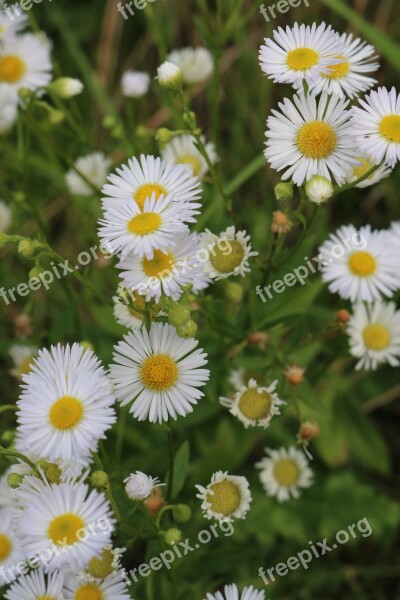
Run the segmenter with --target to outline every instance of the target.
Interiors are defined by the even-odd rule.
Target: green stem
[[[175,505],[165,505],[159,512],[157,516],[156,522],[156,526],[160,529],[161,525],[161,520],[163,515],[166,511],[173,510],[174,506]]]
[[[174,474],[174,466],[173,443],[173,438],[171,425],[169,423],[167,430],[168,443],[169,453],[169,472],[167,492],[167,498],[170,498],[171,494],[172,494]]]
[[[0,413],[1,413],[5,412],[9,410],[16,411],[18,410],[18,407],[15,405],[5,405],[0,407]]]
[[[345,185],[341,187],[339,186],[334,187],[334,194],[338,194],[351,189],[356,186],[360,183],[367,179],[380,167],[382,163],[373,167],[367,172],[359,178],[356,180]]]
[[[35,464],[23,454],[16,451],[4,449],[4,448],[0,446],[0,456],[4,456],[8,457],[17,458],[28,465],[36,474],[40,475],[40,474]]]

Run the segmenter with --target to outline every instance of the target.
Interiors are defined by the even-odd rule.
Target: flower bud
[[[7,480],[8,486],[12,489],[18,489],[22,483],[25,476],[17,473],[11,473],[7,475]]]
[[[337,321],[341,324],[347,324],[350,319],[351,316],[348,310],[344,309],[342,309],[338,311],[337,310],[336,315]]]
[[[225,286],[225,296],[227,300],[235,304],[239,304],[242,302],[244,295],[244,290],[242,286],[238,283],[234,282],[230,282],[228,281]]]
[[[63,99],[67,99],[80,94],[84,87],[82,82],[78,79],[67,77],[61,77],[54,80],[48,87],[48,91],[59,97]]]
[[[334,189],[332,184],[327,178],[320,176],[314,176],[306,183],[305,190],[308,199],[317,204],[320,204],[326,201],[333,196]]]
[[[289,383],[293,386],[297,386],[303,382],[304,380],[305,369],[297,365],[288,365],[285,369],[284,374]]]
[[[183,504],[179,504],[174,507],[173,512],[173,517],[176,522],[181,523],[186,523],[190,520],[192,516],[192,512],[191,508],[187,505]]]
[[[196,335],[198,328],[196,323],[192,319],[188,319],[184,324],[180,326],[176,329],[177,333],[178,336],[182,338],[192,338]]]
[[[175,92],[181,92],[183,85],[183,74],[180,68],[176,65],[166,60],[162,65],[158,67],[157,73],[160,86],[170,91]]]
[[[94,346],[88,341],[84,340],[84,341],[79,342],[79,344],[86,352],[86,350],[90,350],[94,351]]]
[[[168,530],[167,530],[165,534],[165,542],[169,545],[174,545],[182,541],[182,531],[176,528],[172,528]]]
[[[320,431],[319,424],[314,421],[306,421],[301,424],[300,429],[298,433],[298,439],[301,441],[308,441],[315,438],[319,435]]]
[[[6,430],[8,431],[4,431],[1,437],[1,440],[3,444],[10,445],[13,443],[15,438],[16,432],[12,430]]]
[[[179,327],[185,324],[190,318],[191,314],[189,309],[181,305],[176,302],[170,304],[168,311],[168,319],[171,325],[175,327]]]
[[[292,223],[284,213],[280,211],[273,211],[273,218],[271,226],[271,231],[274,233],[279,235],[288,233],[292,227]]]
[[[168,144],[174,136],[174,132],[173,132],[166,128],[159,128],[156,134],[156,140],[163,145]]]
[[[32,257],[35,252],[37,248],[37,243],[34,241],[27,238],[25,239],[20,241],[18,247],[18,253],[22,256],[26,258],[28,258]]]
[[[29,276],[31,279],[35,278],[39,278],[43,271],[40,267],[36,266],[29,271]]]
[[[90,482],[93,487],[99,490],[102,490],[106,488],[109,482],[109,478],[107,473],[106,472],[101,470],[96,470],[98,471],[93,472],[90,477]]]
[[[276,198],[279,201],[290,201],[293,197],[293,183],[291,182],[280,182],[275,186],[274,190]]]

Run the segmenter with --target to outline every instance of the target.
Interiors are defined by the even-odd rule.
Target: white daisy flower
[[[346,183],[351,183],[355,181],[368,173],[377,163],[367,152],[358,152],[356,158],[358,162],[358,165],[352,167],[352,169],[346,180]],[[374,185],[390,175],[392,173],[392,169],[383,163],[366,179],[355,186],[361,189]]]
[[[130,252],[140,257],[153,258],[155,250],[165,250],[173,244],[178,234],[188,231],[186,223],[192,223],[196,221],[194,215],[198,212],[191,209],[190,203],[180,202],[175,202],[168,196],[160,196],[158,200],[154,191],[151,197],[147,198],[142,210],[134,200],[117,206],[113,205],[105,208],[103,216],[99,221],[98,235],[113,253],[121,253],[124,258]]]
[[[135,290],[141,295],[145,296],[147,301],[153,298],[158,302],[163,294],[176,300],[180,298],[183,292],[183,288],[188,285],[193,285],[197,290],[206,287],[207,280],[198,257],[199,246],[197,235],[184,233],[176,236],[172,243],[164,249],[155,249],[152,258],[142,257],[133,252],[123,257],[116,266],[122,271],[120,275],[123,281],[124,287]]]
[[[5,584],[10,583],[16,576],[7,570],[22,561],[23,555],[18,538],[14,530],[15,523],[14,523],[12,506],[6,506],[1,508],[0,509],[0,588]]]
[[[64,600],[131,600],[131,596],[128,592],[127,583],[123,578],[121,573],[109,575],[103,580],[88,576],[84,577],[74,576],[76,577],[67,577],[64,587]]]
[[[339,96],[346,96],[353,98],[366,91],[377,83],[376,79],[370,77],[364,74],[376,71],[379,67],[379,63],[376,61],[375,48],[359,38],[354,39],[352,33],[343,33],[340,39],[343,49],[340,55],[335,56],[336,61],[335,64],[329,65],[328,71],[321,73],[321,77],[316,84],[312,86],[311,90],[315,95],[325,92],[328,94],[335,94]]]
[[[14,368],[10,370],[10,374],[18,379],[21,379],[23,375],[27,375],[30,371],[32,367],[34,359],[38,353],[38,348],[35,346],[29,346],[18,344],[13,344],[9,349],[9,353],[14,363]]]
[[[112,406],[115,400],[111,390],[110,383],[100,362],[90,349],[85,349],[77,343],[71,345],[51,347],[50,352],[46,349],[41,350],[28,375],[23,376],[23,391],[18,402],[18,433],[17,446],[20,451],[28,450],[41,456],[46,456],[52,460],[62,459],[67,461],[76,460],[80,465],[90,462],[90,452],[97,449],[98,439],[105,439],[105,433],[117,419]]]
[[[25,88],[33,90],[47,86],[51,79],[51,72],[52,68],[49,49],[46,43],[39,37],[31,33],[27,33],[17,37],[7,38],[0,47],[0,83],[5,83],[16,91]]]
[[[293,446],[287,449],[283,448],[276,450],[265,448],[266,456],[254,466],[261,469],[260,478],[264,488],[268,496],[276,496],[279,502],[289,500],[291,496],[297,499],[300,495],[300,488],[308,488],[312,483],[312,472],[304,455],[303,452]]]
[[[387,363],[393,366],[398,366],[400,362],[400,311],[396,311],[396,305],[392,302],[386,303],[376,302],[368,305],[360,303],[354,306],[353,314],[348,324],[347,331],[350,338],[350,351],[353,356],[359,359],[355,369],[375,370],[380,364]]]
[[[150,496],[154,489],[163,485],[158,478],[151,477],[140,471],[137,471],[124,480],[126,492],[130,499],[138,501],[144,500]]]
[[[7,7],[7,8],[2,5],[0,7],[0,43],[9,38],[15,37],[15,35],[25,28],[28,23],[28,17],[24,11],[18,10],[19,14],[18,16],[11,6]]]
[[[175,202],[187,202],[192,210],[199,209],[202,205],[194,201],[200,199],[201,189],[200,179],[192,176],[184,165],[175,165],[171,162],[165,161],[150,155],[141,155],[140,162],[134,157],[128,160],[128,164],[116,169],[117,174],[111,174],[108,178],[109,183],[105,184],[103,188],[103,208],[105,209],[112,205],[111,201],[118,201],[130,204],[133,199],[142,211],[146,200],[154,194],[157,200],[162,196],[171,198]]]
[[[144,72],[137,71],[131,70],[127,70],[123,75],[121,81],[121,87],[123,96],[131,97],[135,98],[144,96],[148,92],[150,84],[150,77],[148,73]]]
[[[10,209],[6,203],[2,200],[0,200],[0,232],[4,232],[8,231],[11,225],[12,219],[12,214]]]
[[[383,161],[393,168],[400,157],[400,96],[394,87],[389,91],[386,87],[381,87],[376,90],[372,91],[364,100],[360,98],[359,103],[362,107],[353,107],[353,112],[352,127],[358,143],[361,150],[367,152],[378,164]]]
[[[178,415],[185,416],[193,410],[193,406],[205,394],[197,388],[202,387],[209,378],[209,370],[200,368],[207,364],[207,355],[200,349],[194,350],[199,342],[194,339],[183,339],[178,337],[175,328],[167,324],[156,323],[151,326],[150,332],[146,330],[129,332],[115,348],[113,358],[115,362],[110,368],[110,375],[118,399],[125,405],[133,401],[130,411],[138,420],[148,419],[152,422],[166,421],[171,417],[176,420]]]
[[[274,415],[280,415],[280,406],[286,403],[279,398],[275,391],[278,381],[276,380],[266,387],[260,387],[254,379],[250,379],[247,385],[242,387],[235,395],[233,399],[222,397],[220,399],[221,404],[229,409],[229,412],[243,423],[246,428],[253,426],[268,427]]]
[[[214,68],[214,63],[212,55],[208,49],[202,47],[196,48],[188,47],[177,50],[174,50],[168,55],[167,60],[176,65],[181,69],[185,83],[190,84],[195,84],[204,82],[212,75]]]
[[[74,166],[77,170],[85,176],[87,180],[91,182],[94,187],[101,188],[107,179],[111,163],[110,159],[100,152],[95,152],[88,155],[82,156],[75,161]],[[66,173],[66,180],[68,188],[71,194],[86,196],[92,196],[94,192],[92,188],[88,184],[75,170],[71,169]]]
[[[143,317],[140,313],[135,311],[132,307],[125,303],[122,299],[118,297],[113,297],[114,304],[113,313],[116,320],[120,325],[127,327],[131,329],[136,329],[142,327],[143,323]]]
[[[320,204],[326,202],[333,196],[334,190],[332,183],[329,180],[322,176],[315,175],[308,180],[305,186],[305,192],[308,199],[316,204]]]
[[[247,479],[242,476],[235,476],[222,471],[218,471],[212,475],[211,482],[205,487],[196,484],[196,487],[199,492],[196,497],[202,500],[201,508],[206,519],[215,519],[221,521],[231,521],[234,519],[243,519],[249,510],[252,499]]]
[[[121,559],[127,548],[115,548],[110,544],[103,548],[101,554],[94,556],[90,561],[87,570],[86,578],[87,577],[99,579],[104,579],[110,575],[117,575],[118,572],[122,572],[123,570],[121,566]]]
[[[304,80],[310,85],[318,81],[323,73],[329,73],[331,66],[340,60],[333,57],[343,54],[343,44],[340,40],[339,35],[330,26],[326,26],[324,22],[318,26],[314,22],[310,27],[296,22],[291,29],[288,25],[285,30],[280,27],[272,33],[274,39],[265,38],[265,44],[261,46],[259,54],[260,65],[263,72],[275,82],[292,84],[298,89]]]
[[[64,576],[58,570],[46,575],[44,569],[40,568],[28,574],[20,576],[16,582],[9,588],[5,595],[5,600],[64,600],[63,591]]]
[[[400,274],[394,259],[398,250],[392,236],[386,231],[372,231],[369,225],[362,227],[358,232],[352,225],[340,227],[319,249],[322,260],[322,280],[329,283],[329,290],[333,293],[338,293],[341,297],[353,301],[368,301],[379,300],[384,296],[391,297],[400,286]]]
[[[17,119],[18,109],[18,96],[15,90],[11,86],[6,83],[0,83],[0,134],[8,131],[13,126]]]
[[[201,249],[199,255],[203,263],[204,271],[213,279],[217,280],[226,278],[232,275],[236,276],[241,275],[243,278],[247,272],[250,272],[249,263],[249,259],[253,257],[258,256],[258,252],[252,250],[250,242],[250,236],[244,231],[236,231],[235,226],[231,226],[218,235],[214,234],[207,230],[200,235],[200,241]]]
[[[90,490],[89,486],[80,482],[70,483],[50,484],[28,474],[16,492],[17,500],[17,509],[15,513],[16,531],[20,538],[22,547],[30,557],[42,552],[49,554],[48,563],[51,569],[67,565],[72,569],[78,571],[86,568],[93,556],[99,556],[105,546],[110,544],[115,523],[110,506],[104,495],[95,490]]]
[[[279,105],[281,112],[272,109],[273,116],[268,117],[267,123],[268,129],[265,134],[267,138],[265,156],[272,168],[278,171],[286,169],[281,179],[292,179],[299,187],[314,175],[321,175],[330,180],[335,180],[339,185],[344,182],[351,166],[359,164],[355,158],[356,147],[349,121],[351,115],[349,111],[345,110],[349,101],[336,95],[331,97],[324,93],[318,100],[312,95],[294,95],[293,102],[286,97]]]
[[[186,165],[191,171],[194,176],[201,178],[208,172],[209,168],[207,162],[197,148],[194,139],[191,135],[183,134],[174,137],[169,143],[164,146],[161,152],[163,159],[174,163]],[[218,159],[215,146],[213,142],[206,143],[205,136],[202,136],[202,140],[205,145],[206,151],[213,165]]]
[[[223,593],[219,591],[214,594],[207,593],[207,594],[204,600],[265,600],[265,595],[264,591],[260,591],[252,586],[247,587],[243,588],[241,595],[235,583],[224,587]]]

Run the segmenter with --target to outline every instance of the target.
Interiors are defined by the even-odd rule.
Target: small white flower
[[[222,397],[220,399],[221,404],[229,409],[230,413],[241,421],[246,428],[252,426],[268,427],[274,415],[280,415],[280,406],[286,403],[278,397],[275,391],[278,382],[275,381],[266,387],[258,385],[254,379],[250,379],[247,385],[243,386],[235,395],[233,399]]]
[[[160,86],[169,90],[176,92],[182,90],[183,80],[183,75],[181,70],[178,66],[171,62],[166,61],[158,67],[157,71],[157,75]]]
[[[14,377],[21,379],[23,375],[25,375],[29,373],[33,364],[33,359],[37,356],[38,348],[34,346],[27,346],[19,344],[14,344],[9,348],[9,353],[14,363],[15,367],[10,370],[10,374]]]
[[[305,190],[306,194],[309,200],[317,204],[323,203],[330,199],[333,195],[334,189],[331,181],[324,177],[315,175],[306,183]]]
[[[183,134],[174,137],[169,143],[164,146],[161,152],[163,159],[178,164],[186,165],[194,176],[201,178],[208,172],[209,168],[205,159],[196,147],[194,139],[191,135]],[[202,140],[205,145],[206,151],[213,165],[218,161],[215,145],[211,142],[207,143],[203,135]]]
[[[121,80],[121,84],[122,94],[125,96],[135,98],[144,96],[148,92],[150,84],[150,77],[148,73],[131,70],[127,70],[123,75]]]
[[[358,165],[353,166],[352,170],[347,178],[346,183],[351,183],[355,181],[368,173],[372,168],[378,164],[368,153],[359,151],[357,155]],[[392,169],[385,164],[382,164],[366,179],[355,186],[361,189],[374,185],[383,179],[387,177],[392,173]]]
[[[24,87],[33,90],[47,86],[51,79],[51,73],[52,67],[50,57],[50,50],[47,44],[43,42],[42,38],[32,33],[27,33],[16,37],[6,38],[4,42],[0,47],[0,83],[5,83],[11,88],[17,91]]]
[[[8,231],[11,225],[12,219],[12,215],[11,211],[6,203],[2,200],[0,200],[0,232],[4,232]]]
[[[86,179],[92,183],[96,188],[101,188],[106,181],[111,163],[110,159],[100,152],[95,152],[77,159],[74,164],[75,168],[84,175]],[[94,191],[78,173],[71,168],[66,175],[66,180],[70,193],[83,196],[89,196],[93,195]]]
[[[20,546],[20,543],[15,531],[15,525],[12,506],[6,506],[2,508],[0,506],[0,588],[6,583],[10,583],[7,579],[7,575],[6,574],[9,568],[16,565],[23,557],[23,553]],[[10,580],[12,580],[14,576],[10,575]]]
[[[350,351],[352,355],[359,359],[355,369],[375,370],[381,364],[387,363],[394,367],[400,365],[400,311],[396,311],[396,305],[392,302],[386,303],[376,302],[371,304],[360,303],[354,306],[353,314],[348,324],[347,332],[350,338]]]
[[[204,82],[210,77],[214,69],[214,63],[212,55],[208,49],[200,47],[196,48],[187,47],[178,50],[174,50],[168,55],[167,60],[176,65],[181,69],[184,81],[188,84],[195,84]]]
[[[214,594],[207,593],[207,594],[204,600],[265,600],[265,595],[264,591],[260,591],[252,586],[247,587],[243,588],[241,595],[235,583],[224,587],[224,591],[223,593],[219,591]]]
[[[23,29],[25,28],[28,23],[28,17],[25,12],[18,9],[18,16],[11,6],[5,8],[3,1],[0,6],[0,43],[4,42],[8,38],[12,38]]]
[[[300,495],[300,489],[309,487],[312,482],[312,472],[304,455],[303,452],[293,446],[288,449],[284,448],[277,450],[265,448],[267,456],[261,459],[255,466],[261,470],[260,474],[260,478],[264,488],[268,496],[276,496],[279,502],[286,501],[292,497],[297,499]]]
[[[202,500],[201,508],[206,519],[215,519],[221,521],[231,521],[234,519],[243,519],[249,510],[252,499],[247,479],[242,476],[236,476],[230,475],[226,472],[218,471],[212,475],[211,482],[205,487],[196,484],[196,487],[199,492],[196,497]]]
[[[143,324],[143,317],[140,313],[135,311],[119,297],[113,297],[114,305],[113,313],[116,320],[120,325],[133,329],[140,328]]]
[[[144,500],[150,496],[154,488],[156,488],[162,485],[159,479],[147,475],[139,471],[137,471],[124,480],[126,492],[130,499],[140,501]]]
[[[231,226],[218,235],[214,234],[207,230],[200,235],[200,242],[201,248],[200,253],[205,273],[215,280],[226,278],[232,275],[236,276],[241,275],[243,278],[247,272],[250,272],[249,263],[249,259],[253,257],[258,256],[258,252],[252,250],[250,240],[250,236],[244,231],[236,231],[235,226]]]
[[[9,85],[5,83],[0,83],[0,134],[8,131],[13,126],[17,119],[18,109],[18,96],[15,90]]]
[[[63,590],[64,594],[63,599],[66,600],[131,600],[131,596],[128,592],[127,583],[123,578],[121,573],[112,574],[101,580],[87,575],[70,576],[66,578]]]
[[[84,87],[83,83],[78,79],[67,77],[60,77],[53,81],[47,88],[57,96],[63,99],[67,99],[75,96],[80,94]]]
[[[65,600],[62,591],[64,579],[64,575],[57,570],[47,575],[42,567],[25,575],[20,576],[16,582],[8,590],[5,595],[5,600]]]

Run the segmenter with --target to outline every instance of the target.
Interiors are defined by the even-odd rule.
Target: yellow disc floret
[[[400,143],[400,115],[394,114],[383,117],[380,123],[379,128],[380,133],[390,142],[396,143]]]
[[[140,368],[140,376],[143,383],[149,389],[156,391],[164,391],[169,389],[176,383],[178,376],[178,367],[175,361],[169,356],[165,354],[156,354],[145,359]]]
[[[0,563],[4,561],[10,556],[12,549],[12,545],[11,541],[8,536],[4,534],[0,534]]]
[[[334,129],[328,123],[321,121],[312,121],[302,126],[297,135],[297,144],[298,148],[303,155],[309,158],[316,159],[320,159],[327,158],[335,150],[337,143],[337,137]]]
[[[288,52],[287,59],[287,64],[290,69],[295,70],[305,71],[316,65],[318,62],[318,53],[314,50],[306,47],[302,47]]]
[[[142,265],[144,271],[147,276],[160,278],[165,277],[170,274],[173,268],[175,261],[173,255],[169,252],[165,253],[160,250],[155,250],[152,259],[143,258]]]
[[[277,481],[281,486],[288,487],[295,485],[298,481],[300,474],[300,470],[297,464],[294,460],[290,459],[280,459],[276,464],[274,468],[274,476]]]
[[[376,260],[369,252],[361,251],[356,252],[352,253],[348,261],[349,267],[353,274],[359,277],[368,277],[374,274],[377,268],[377,264]]]
[[[78,541],[79,541],[78,532],[85,528],[85,523],[81,517],[72,513],[67,513],[54,518],[51,522],[48,529],[48,535],[54,544],[61,544],[72,545]]]
[[[82,404],[77,398],[66,395],[57,400],[50,408],[49,417],[51,425],[55,428],[61,430],[66,430],[71,429],[80,423],[84,412]]]
[[[245,256],[245,250],[242,244],[235,240],[229,240],[230,249],[227,253],[226,249],[222,250],[215,244],[210,253],[210,260],[215,269],[220,273],[226,274],[234,272],[236,268],[241,265]]]
[[[363,334],[364,343],[367,348],[371,350],[382,350],[388,347],[390,343],[391,339],[391,335],[388,329],[384,326],[376,324],[371,324],[364,329]]]
[[[167,190],[162,186],[156,183],[152,184],[144,184],[139,187],[134,194],[133,197],[136,202],[141,210],[143,210],[146,198],[152,198],[153,192],[155,195],[155,199],[158,200],[161,195],[167,195]]]
[[[264,391],[260,392],[256,388],[251,388],[242,393],[239,402],[239,408],[243,415],[251,420],[265,419],[269,415],[272,403],[270,394]]]
[[[209,502],[212,510],[216,513],[228,516],[235,512],[239,508],[241,500],[241,495],[239,487],[229,480],[225,480],[217,483],[213,483],[208,487],[215,493],[207,495],[207,502]]]
[[[139,236],[145,236],[155,232],[159,229],[162,222],[162,219],[159,213],[153,212],[147,212],[145,213],[141,213],[132,218],[127,224],[127,228],[129,232]]]
[[[26,66],[24,62],[20,57],[13,55],[4,55],[0,60],[0,82],[4,82],[10,84],[18,83],[22,78],[26,71]]]

